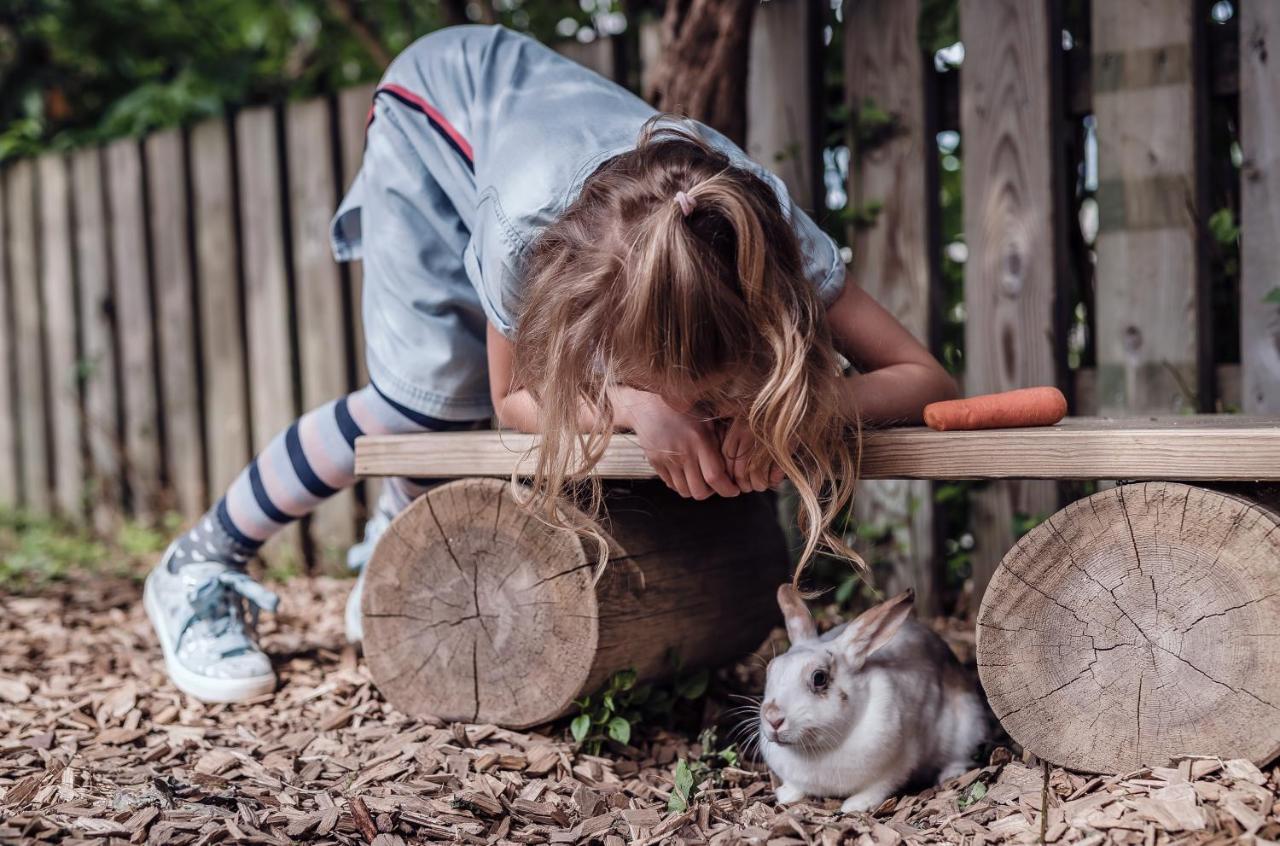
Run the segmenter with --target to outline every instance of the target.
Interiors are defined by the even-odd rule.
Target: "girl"
[[[274,609],[277,598],[246,576],[244,565],[266,539],[353,481],[353,446],[359,435],[469,428],[495,415],[504,426],[543,434],[533,489],[548,515],[576,466],[579,447],[590,463],[615,431],[632,431],[663,481],[682,496],[700,499],[764,490],[787,476],[800,493],[807,559],[820,543],[843,548],[825,526],[849,502],[854,474],[846,428],[864,422],[917,421],[925,403],[955,395],[955,384],[913,336],[846,278],[836,246],[789,198],[781,182],[708,127],[659,115],[632,94],[530,40],[499,27],[458,27],[421,38],[393,63],[374,97],[361,169],[332,224],[333,249],[339,260],[362,258],[369,387],[310,412],[269,443],[195,529],[175,540],[146,583],[144,599],[176,686],[205,701],[237,701],[272,691],[276,679],[246,617],[246,607]],[[385,484],[377,509],[349,562],[359,568],[389,520],[422,489],[410,479]],[[359,640],[359,581],[348,604],[348,636]],[[857,364],[860,375],[841,376],[835,351]]]

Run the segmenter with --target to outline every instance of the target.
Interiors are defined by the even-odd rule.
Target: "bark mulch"
[[[278,658],[283,683],[276,697],[236,707],[202,706],[169,686],[139,602],[137,581],[98,575],[45,585],[32,595],[0,594],[0,843],[47,842],[182,844],[245,843],[371,843],[380,846],[418,842],[552,844],[759,843],[774,846],[850,843],[946,842],[951,843],[1037,842],[1042,833],[1049,843],[1230,843],[1280,840],[1276,769],[1262,770],[1246,762],[1193,759],[1108,779],[1028,765],[1001,747],[991,753],[990,764],[944,786],[887,801],[874,815],[841,815],[835,801],[778,809],[767,773],[749,763],[719,770],[683,812],[667,811],[676,762],[701,752],[691,737],[650,731],[639,747],[613,747],[601,758],[577,751],[561,724],[523,733],[482,725],[440,725],[409,718],[384,704],[355,654],[341,645],[341,609],[349,581],[295,579],[287,587],[287,610],[265,626],[267,648]]]

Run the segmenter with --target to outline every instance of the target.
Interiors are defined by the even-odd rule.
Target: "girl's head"
[[[673,407],[706,417],[745,420],[758,445],[751,467],[776,463],[795,484],[800,497],[806,561],[821,543],[847,553],[847,548],[826,528],[851,498],[855,466],[837,400],[839,371],[816,288],[805,278],[798,240],[771,186],[689,132],[658,117],[647,124],[635,149],[607,160],[586,181],[579,196],[534,244],[529,258],[515,346],[515,381],[538,400],[543,436],[534,485],[551,515],[564,484],[597,460],[608,441],[614,418],[609,389],[624,385],[661,395]],[[583,410],[594,415],[595,431],[579,433]]]

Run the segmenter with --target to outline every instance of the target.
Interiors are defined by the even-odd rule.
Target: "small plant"
[[[674,774],[674,784],[667,808],[669,812],[680,813],[686,809],[695,796],[696,787],[709,779],[717,786],[722,782],[722,768],[738,766],[739,758],[735,744],[731,744],[722,749],[717,749],[717,736],[714,728],[707,728],[699,736],[700,755],[678,761]]]
[[[681,701],[695,701],[705,696],[710,680],[709,672],[704,669],[688,675],[681,675],[678,657],[672,655],[671,660],[677,677],[670,687],[638,684],[635,670],[629,669],[616,672],[602,691],[575,701],[580,713],[570,723],[570,732],[575,742],[580,743],[588,754],[598,755],[607,739],[628,745],[636,728],[644,722],[664,720],[670,717],[677,703]]]

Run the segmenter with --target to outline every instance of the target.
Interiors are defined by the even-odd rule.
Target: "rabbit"
[[[989,734],[988,710],[974,683],[939,636],[912,618],[913,592],[907,590],[819,637],[813,619],[797,590],[789,583],[779,588],[778,599],[792,646],[768,664],[765,693],[759,714],[760,743],[764,760],[781,782],[775,793],[779,804],[790,804],[808,796],[845,797],[841,809],[845,813],[872,810],[908,783],[939,783],[971,769],[971,758]]]

